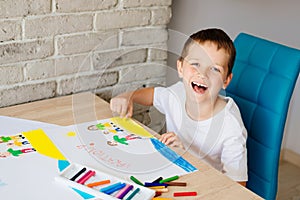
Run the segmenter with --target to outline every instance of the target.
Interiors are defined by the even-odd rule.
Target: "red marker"
[[[197,192],[174,192],[173,196],[175,197],[188,196],[197,196]]]
[[[83,184],[91,177],[95,175],[95,171],[90,170],[80,178],[77,182],[77,183],[82,184]]]

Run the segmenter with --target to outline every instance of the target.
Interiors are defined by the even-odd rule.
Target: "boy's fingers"
[[[126,114],[126,109],[122,106],[119,111],[120,117],[124,117]]]
[[[168,145],[172,142],[173,134],[171,133],[165,133],[165,135],[164,133],[160,139],[161,142],[167,145]]]
[[[129,106],[125,117],[129,118],[132,117],[133,111],[133,106]]]
[[[165,145],[166,143],[166,145],[170,145],[174,144],[175,138],[176,137],[170,136],[166,141]]]

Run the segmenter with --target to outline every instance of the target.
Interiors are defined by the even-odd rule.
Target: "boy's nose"
[[[197,69],[197,76],[202,79],[206,79],[207,75],[207,72],[208,68],[206,67],[201,67]]]

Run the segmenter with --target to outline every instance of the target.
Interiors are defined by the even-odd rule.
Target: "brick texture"
[[[103,30],[121,28],[126,28],[138,26],[144,26],[150,24],[151,14],[150,10],[124,10],[120,11],[104,12],[97,14],[96,23],[96,29],[99,30]]]
[[[128,46],[147,45],[151,45],[157,43],[163,43],[167,42],[168,36],[167,30],[163,28],[139,28],[141,29],[133,30],[127,30],[123,32],[122,45],[124,46]]]
[[[21,39],[21,20],[7,20],[0,22],[0,28],[1,26],[0,33],[0,42],[8,41],[12,41]]]
[[[0,85],[7,85],[16,83],[21,82],[24,80],[23,71],[22,65],[20,64],[16,64],[18,65],[1,66],[0,69]]]
[[[117,5],[118,0],[89,0],[88,2],[85,0],[56,0],[56,11],[59,12],[65,13],[89,11],[109,10]]]
[[[51,11],[51,1],[47,0],[11,0],[5,1],[7,0],[2,0],[0,3],[1,12],[0,13],[0,18],[7,18],[22,17],[26,16],[35,15],[49,14]]]
[[[28,102],[41,99],[52,97],[55,95],[56,86],[56,82],[54,81],[50,81],[52,82],[47,82],[23,85],[20,85],[9,88],[3,89],[0,92],[0,98],[1,104],[2,106],[6,106],[14,104],[20,104],[18,103]]]
[[[91,31],[93,27],[92,28],[93,22],[93,16],[90,14],[84,14],[82,15],[67,15],[51,16],[35,18],[25,20],[25,37],[30,39],[33,38],[44,37],[63,34],[78,32]]]
[[[46,58],[53,55],[54,51],[53,41],[52,40],[44,39],[46,40],[41,40],[25,42],[17,42],[5,44],[0,44],[0,64],[12,63],[29,60],[36,59],[41,59]]]
[[[124,0],[123,3],[124,8],[130,8],[134,7],[149,6],[147,7],[154,6],[170,6],[172,2],[171,0]]]
[[[112,49],[118,48],[118,37],[119,37],[118,33],[109,31],[109,32],[90,33],[75,35],[68,35],[61,37],[58,38],[57,43],[57,48],[58,54],[67,55],[69,55],[81,53],[91,53],[94,51],[98,51]]]
[[[171,17],[171,0],[67,0],[2,0],[0,6],[0,107],[7,106],[86,91],[91,91],[109,101],[111,97],[125,91],[165,83],[167,52],[167,43],[168,35],[166,27]],[[144,113],[149,108],[137,109],[136,117],[145,122],[151,121]]]

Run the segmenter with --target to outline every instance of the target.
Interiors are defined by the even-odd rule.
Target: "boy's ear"
[[[233,75],[232,72],[231,74],[227,76],[223,84],[223,89],[227,89],[226,88],[229,84],[232,79]]]
[[[183,76],[183,61],[182,61],[178,59],[177,62],[177,70],[179,78],[182,78]]]

